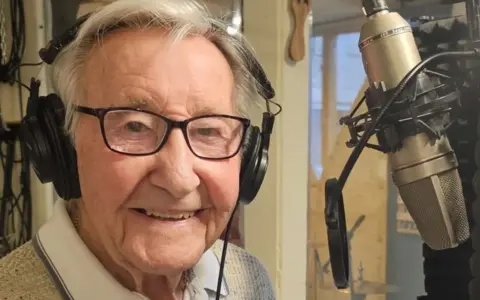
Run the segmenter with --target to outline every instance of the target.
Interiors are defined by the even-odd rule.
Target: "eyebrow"
[[[136,98],[128,97],[127,100],[129,102],[129,106],[130,105],[141,108],[148,106],[149,106],[149,104],[147,100],[143,98]]]
[[[158,109],[159,108],[155,105],[153,100],[144,98],[127,97],[126,99],[128,103],[129,106],[140,109],[150,109],[150,110],[154,109]]]
[[[154,112],[160,112],[161,110],[157,103],[152,99],[147,98],[127,97],[126,100],[129,106],[139,109],[148,110]],[[199,107],[199,106],[194,105],[188,109],[191,109],[191,116],[193,117],[205,115],[229,114],[233,114],[219,111],[217,107],[207,106],[203,106]],[[235,112],[232,113],[235,114]]]
[[[194,116],[206,115],[219,114],[219,113],[218,109],[212,107],[206,106],[204,106],[198,109],[194,109]]]

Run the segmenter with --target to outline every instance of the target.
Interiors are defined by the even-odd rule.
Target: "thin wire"
[[[267,113],[271,114],[270,100],[266,100],[266,109]]]
[[[272,114],[274,115],[272,116],[276,116],[280,114],[282,110],[282,106],[276,102],[272,100],[267,100],[267,112],[271,113],[271,112],[268,107],[269,107],[269,103],[271,103],[272,104],[278,108],[278,111]]]

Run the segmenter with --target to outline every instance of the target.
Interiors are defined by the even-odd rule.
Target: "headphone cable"
[[[219,272],[217,285],[216,300],[220,300],[222,283],[223,283],[223,279],[224,269],[227,251],[229,234],[233,221],[233,217],[238,207],[240,201],[237,200],[235,207],[233,211],[227,224],[224,236],[224,239],[222,252]]]

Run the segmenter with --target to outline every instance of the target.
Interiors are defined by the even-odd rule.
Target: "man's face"
[[[89,115],[81,114],[75,137],[84,212],[100,244],[117,263],[127,264],[148,273],[168,273],[193,266],[205,251],[221,234],[236,203],[239,185],[240,155],[224,160],[206,160],[196,157],[189,148],[180,129],[173,129],[165,145],[156,154],[145,156],[130,156],[116,153],[108,149],[103,140],[99,120]],[[220,51],[208,41],[200,37],[191,37],[174,44],[168,42],[164,31],[156,29],[143,30],[125,30],[113,33],[90,52],[85,69],[86,98],[82,105],[95,108],[118,107],[128,107],[140,103],[145,109],[177,121],[208,113],[235,115],[233,75],[228,63]],[[140,211],[148,211],[189,215],[195,213],[192,217],[178,221],[167,221],[148,216]]]

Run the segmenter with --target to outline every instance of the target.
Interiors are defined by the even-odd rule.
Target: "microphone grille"
[[[469,238],[470,233],[468,220],[463,192],[459,175],[457,169],[453,169],[399,187],[399,193],[419,232],[425,243],[432,249],[437,250],[452,248],[465,241]]]

